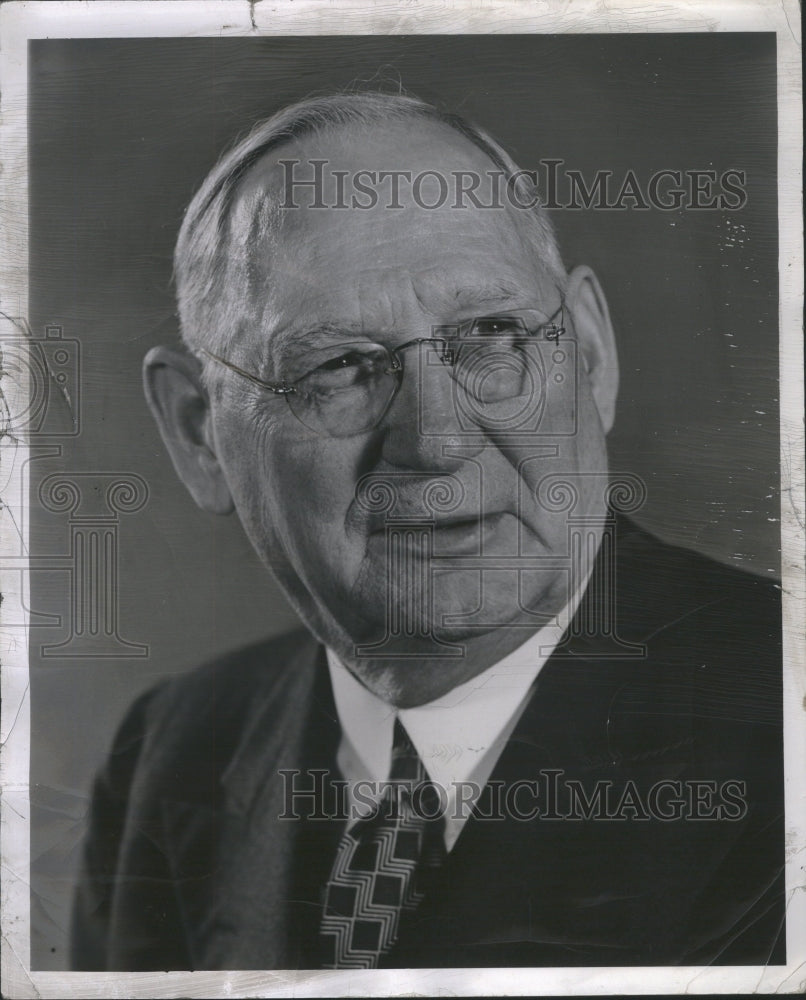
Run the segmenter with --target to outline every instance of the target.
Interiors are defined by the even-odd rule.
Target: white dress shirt
[[[395,717],[399,717],[420,757],[431,781],[445,791],[445,844],[450,852],[472,810],[473,803],[485,786],[527,702],[533,682],[562,637],[575,612],[587,580],[553,623],[545,626],[500,661],[434,701],[413,708],[397,709],[377,697],[360,683],[329,648],[326,653],[342,736],[337,756],[338,767],[347,784],[346,801],[350,816],[364,815],[372,808],[353,796],[354,783],[361,781],[362,799],[380,799],[382,788],[374,795],[371,790],[389,778]],[[457,783],[473,783],[464,787],[457,806]]]

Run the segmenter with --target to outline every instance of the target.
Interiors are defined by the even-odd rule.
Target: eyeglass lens
[[[442,370],[449,372],[455,385],[461,388],[463,409],[472,413],[474,421],[490,427],[509,425],[526,409],[541,405],[545,391],[545,370],[538,346],[515,321],[510,321],[510,328],[490,329],[475,324],[468,337],[419,341],[421,373],[442,361]],[[374,428],[383,418],[399,386],[403,373],[402,358],[381,345],[355,343],[337,346],[325,354],[319,354],[317,367],[295,383],[295,391],[285,396],[296,418],[311,430],[332,437],[354,436]]]

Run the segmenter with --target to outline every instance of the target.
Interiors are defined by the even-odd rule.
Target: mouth
[[[430,548],[430,556],[437,557],[479,555],[485,552],[493,552],[502,547],[498,542],[508,541],[506,547],[508,551],[514,543],[518,529],[518,519],[511,512],[504,511],[480,516],[405,523],[404,520],[393,525],[406,536],[404,544],[411,554],[425,556]],[[370,544],[374,547],[384,543],[386,529],[386,525],[375,527],[369,536]],[[425,533],[431,528],[431,545],[427,547]]]
[[[480,554],[492,547],[497,537],[515,529],[517,520],[511,512],[502,511],[471,518],[448,520],[436,523],[434,530],[434,556],[449,555]]]

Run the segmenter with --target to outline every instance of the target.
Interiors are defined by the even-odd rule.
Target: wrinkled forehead
[[[389,322],[415,305],[437,315],[450,310],[452,302],[470,308],[475,289],[481,307],[494,290],[540,296],[549,280],[525,232],[528,222],[501,197],[502,173],[481,149],[442,123],[411,120],[375,128],[328,130],[290,142],[260,160],[239,185],[232,214],[232,233],[249,234],[243,251],[249,258],[249,294],[256,296],[283,321],[289,308],[310,314],[358,311],[375,323]],[[487,207],[478,207],[471,198],[459,197],[460,184],[466,191],[476,178],[475,198]],[[498,187],[497,202],[491,185]]]

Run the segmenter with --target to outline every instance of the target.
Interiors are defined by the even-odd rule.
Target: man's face
[[[456,374],[428,347],[409,346],[402,354],[405,371],[394,399],[376,427],[344,437],[318,433],[299,420],[285,400],[222,368],[214,373],[223,386],[212,405],[217,454],[248,536],[316,634],[348,662],[355,661],[355,645],[377,642],[390,634],[389,607],[410,607],[414,633],[399,637],[398,651],[427,653],[434,634],[472,650],[495,632],[498,653],[520,644],[540,621],[536,614],[555,614],[568,600],[567,513],[548,510],[536,497],[537,484],[549,474],[606,470],[604,434],[580,354],[574,367],[574,317],[564,313],[566,331],[559,344],[539,343],[549,383],[534,387],[544,406],[536,433],[509,433],[505,425],[487,426],[458,402]],[[375,343],[392,350],[417,338],[433,338],[436,327],[461,324],[476,317],[538,316],[548,320],[562,303],[561,295],[524,239],[525,221],[512,209],[455,208],[453,196],[432,211],[414,203],[409,188],[401,188],[398,210],[382,195],[376,209],[285,209],[280,233],[256,249],[250,287],[264,299],[264,320],[229,351],[229,360],[267,381],[295,381],[340,344]],[[325,201],[336,201],[327,179],[332,171],[386,170],[437,171],[449,179],[455,170],[490,171],[493,165],[480,150],[440,126],[410,123],[369,135],[344,134],[288,147],[252,173],[239,194],[244,200],[279,178],[277,159],[298,159],[297,176],[312,177],[308,159],[327,158]],[[390,517],[419,525],[425,532],[408,536],[406,558],[390,558]],[[583,490],[576,514],[602,512],[601,484]],[[393,505],[372,509],[372,486],[385,482],[394,493]],[[458,499],[453,509],[425,488],[438,479]],[[420,201],[436,201],[435,188],[422,187]],[[432,533],[431,552],[416,540]],[[488,664],[467,667],[470,675]]]

